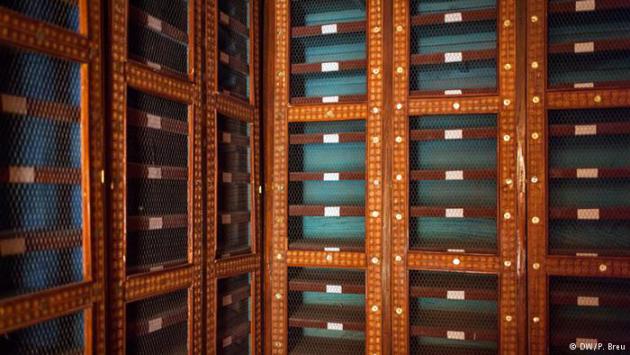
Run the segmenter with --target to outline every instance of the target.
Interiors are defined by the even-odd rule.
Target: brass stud
[[[397,174],[399,175],[396,175],[396,180],[398,181],[402,181],[403,178],[401,174]]]
[[[403,30],[403,26],[399,25],[396,27],[397,32],[402,32]]]
[[[504,266],[506,267],[510,267],[512,264],[512,262],[508,260],[504,261]]]
[[[395,314],[402,315],[403,311],[404,310],[400,307],[397,307],[395,311],[397,313]]]
[[[381,111],[380,110],[378,107],[374,107],[373,109],[372,107],[372,113],[377,114]]]
[[[600,95],[596,95],[594,98],[594,102],[597,103],[601,103],[602,101],[602,97]]]
[[[395,142],[398,143],[402,143],[403,139],[401,136],[397,136],[395,139]]]
[[[607,269],[607,265],[603,264],[599,265],[599,271],[601,272],[605,272]]]
[[[539,63],[537,61],[533,61],[531,64],[531,68],[536,69],[539,67]]]
[[[403,106],[401,103],[399,103],[396,105],[396,109],[398,110],[401,110]]]
[[[459,110],[461,106],[460,103],[456,102],[455,103],[454,102],[452,106],[455,110]]]
[[[371,215],[373,218],[377,218],[379,215],[379,211],[375,210],[371,212]]]
[[[511,136],[506,134],[506,135],[503,136],[503,140],[507,142],[511,140]]]
[[[539,181],[537,176],[532,176],[531,178],[531,182],[535,184],[536,183]]]
[[[377,144],[378,144],[380,140],[378,136],[373,136],[372,139],[372,143]]]
[[[377,179],[375,179],[373,183],[376,187],[377,186],[380,184],[380,181]]]
[[[535,96],[532,98],[532,102],[536,104],[540,102],[540,98],[539,96]]]
[[[402,256],[398,255],[395,256],[395,261],[397,262],[401,262],[402,260]]]
[[[374,75],[378,75],[380,73],[380,69],[378,68],[374,68],[372,71]]]
[[[538,17],[536,16],[532,16],[531,18],[531,22],[534,23],[538,22]]]
[[[504,69],[509,71],[510,69],[511,71],[512,65],[508,63],[504,65]]]
[[[276,188],[278,191],[282,191],[284,190],[284,186],[281,184],[276,184]]]
[[[532,267],[534,268],[532,269],[539,270],[540,268],[540,264],[538,263],[533,263]]]
[[[534,224],[538,224],[540,222],[540,218],[536,216],[532,217],[532,223]]]
[[[509,99],[504,99],[503,101],[503,105],[505,106],[509,106],[511,104],[511,100]]]
[[[371,263],[375,265],[378,265],[380,261],[378,257],[372,257],[371,259]]]
[[[277,73],[278,77],[283,77],[284,75],[284,71],[280,71]]]
[[[381,29],[379,29],[381,28],[377,26],[373,28],[373,32],[375,33],[379,33]]]
[[[373,305],[371,308],[372,312],[377,312],[379,309],[380,308],[376,305]]]
[[[506,315],[505,319],[507,322],[511,322],[513,318],[511,315]]]
[[[539,323],[540,322],[540,318],[538,317],[533,317],[532,321],[535,323]]]
[[[455,265],[459,265],[461,264],[461,260],[458,258],[454,258],[452,261],[453,264]]]
[[[540,136],[538,132],[533,132],[531,136],[533,138],[531,139],[537,140]]]
[[[511,178],[507,178],[506,180],[505,178],[505,182],[507,185],[511,185],[513,184],[513,180]]]
[[[399,67],[401,66],[397,67],[396,71],[398,74],[402,74],[404,71],[403,67]]]
[[[275,298],[279,300],[282,299],[282,295],[280,293],[276,293],[275,296]]]
[[[404,219],[403,218],[402,214],[398,213],[395,215],[396,220],[400,221],[400,220]]]
[[[283,255],[280,253],[278,253],[276,257],[278,260],[282,260],[283,259]]]
[[[505,212],[503,217],[505,217],[503,218],[507,220],[511,219],[511,213],[509,212]]]
[[[275,342],[274,344],[277,348],[281,348],[282,347],[282,343],[280,342]]]
[[[327,254],[325,258],[327,260],[325,261],[331,262],[333,260],[333,256],[331,254]]]
[[[328,110],[330,111],[327,111],[325,115],[327,118],[331,118],[334,117],[334,112],[332,110]]]
[[[509,20],[505,20],[503,23],[504,27],[510,27],[512,23],[511,24],[511,20],[507,19]]]

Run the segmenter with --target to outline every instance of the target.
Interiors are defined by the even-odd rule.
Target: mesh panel
[[[188,236],[187,232],[188,220],[188,109],[187,105],[137,91],[129,87],[128,91],[127,132],[128,173],[127,196],[128,234],[127,265],[130,273],[153,271],[187,262],[188,248]]]
[[[288,343],[288,354],[348,354],[361,354],[365,352],[365,284],[363,271],[339,269],[289,268],[288,273],[289,284],[288,311],[289,318]]]
[[[128,48],[130,57],[155,69],[172,72],[179,75],[188,73],[188,16],[189,8],[187,0],[130,0],[129,9],[129,35]]]
[[[250,22],[249,10],[250,5],[248,0],[243,0],[235,1],[231,0],[219,0],[219,14],[218,18],[219,28],[218,44],[219,58],[218,83],[220,91],[243,99],[248,101],[250,94],[249,76],[250,54],[250,47],[249,30]]]
[[[218,206],[219,213],[218,226],[218,236],[217,255],[225,257],[251,251],[251,171],[250,124],[245,122],[219,115],[218,120],[219,141],[218,158],[219,177]]]
[[[410,354],[433,354],[437,355],[456,354],[498,354],[498,309],[497,305],[498,293],[498,281],[496,276],[491,275],[441,272],[411,271],[409,281],[410,303]]]
[[[626,1],[582,1],[550,0],[548,4],[548,52],[549,57],[548,76],[549,86],[553,88],[582,88],[630,86],[630,4]]]
[[[78,1],[73,0],[0,0],[0,6],[20,13],[26,16],[74,31],[79,31],[79,8]]]
[[[289,123],[290,141],[289,161],[290,181],[288,190],[289,210],[289,249],[299,249],[339,251],[363,251],[365,231],[364,218],[365,183],[364,179],[365,163],[365,121],[340,121],[338,122]]]
[[[127,323],[126,327],[127,333],[126,354],[141,354],[152,355],[156,354],[171,355],[179,354],[183,355],[188,354],[188,290],[184,289],[171,293],[134,302],[127,305]]]
[[[438,251],[488,253],[495,253],[497,245],[496,210],[497,191],[496,182],[496,115],[460,115],[456,116],[429,116],[411,117],[410,122],[410,210],[410,248]]]
[[[410,35],[411,69],[409,75],[411,93],[430,95],[456,95],[476,93],[490,93],[496,91],[497,81],[496,55],[497,49],[496,0],[463,1],[427,0],[412,0],[410,5],[412,29]]]
[[[290,91],[293,103],[328,103],[364,99],[366,91],[366,64],[365,3],[358,1],[318,1],[312,0],[302,1],[292,0],[291,5],[292,36],[291,45],[291,56],[292,70]]]
[[[81,152],[80,64],[43,55],[22,51],[7,47],[0,47],[0,140],[3,144],[0,150],[0,275],[0,297],[4,297],[42,290],[83,280],[82,219]]]
[[[250,274],[244,274],[218,280],[218,300],[219,304],[217,318],[217,354],[226,355],[235,355],[252,354],[252,349],[251,338],[250,334],[252,317],[251,290],[251,278]]]
[[[84,320],[82,311],[47,321],[25,328],[4,334],[0,334],[0,353],[7,355],[76,355],[85,354],[84,345],[85,332],[84,331]]]
[[[570,349],[570,344],[575,344],[579,353],[592,354],[610,351],[613,352],[627,354],[630,347],[630,297],[628,293],[630,286],[630,280],[619,279],[593,278],[551,277],[549,285],[550,317],[549,334],[550,354],[569,354],[577,352]],[[609,349],[607,344],[614,344],[625,348]]]
[[[625,108],[611,109],[548,111],[549,147],[549,250],[551,254],[626,256],[630,254],[630,154],[630,108]]]

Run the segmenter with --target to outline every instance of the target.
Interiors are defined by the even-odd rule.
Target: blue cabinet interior
[[[217,347],[216,354],[221,355],[243,355],[252,354],[251,333],[252,312],[251,285],[251,274],[243,274],[239,275],[217,280],[218,297],[218,304],[217,321],[216,325],[218,334],[216,341]]]
[[[250,75],[249,71],[250,63],[250,4],[249,0],[219,0],[218,5],[219,10],[218,19],[218,83],[219,91],[236,97],[249,102],[250,92]]]

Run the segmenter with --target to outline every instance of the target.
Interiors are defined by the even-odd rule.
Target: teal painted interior
[[[341,33],[334,35],[327,35],[293,38],[291,43],[292,49],[291,51],[292,55],[293,63],[312,63],[366,59],[366,48],[365,33]]]
[[[341,308],[345,306],[362,307],[365,303],[365,295],[361,294],[336,294],[320,292],[301,292],[300,295],[302,304],[307,305],[327,305],[333,307],[339,307]]]
[[[492,89],[496,88],[497,79],[496,62],[492,59],[459,63],[437,64],[414,66],[410,72],[410,91],[433,91],[475,89]]]
[[[552,180],[549,185],[549,199],[552,206],[574,207],[587,208],[606,208],[630,206],[630,179],[563,179],[559,180]]]
[[[452,129],[459,128],[482,127],[492,127],[496,126],[496,115],[492,114],[469,114],[465,115],[431,115],[411,117],[409,124],[410,129]]]
[[[367,82],[364,68],[359,70],[354,70],[338,72],[317,73],[305,74],[293,74],[291,77],[291,92],[293,97],[315,97],[336,96],[365,95],[367,90]]]
[[[303,239],[314,239],[329,238],[332,240],[347,240],[360,238],[364,238],[365,228],[364,217],[331,217],[309,216],[303,217],[290,217],[290,224],[300,227],[300,231],[299,235],[291,235]]]
[[[551,14],[549,18],[549,26],[548,35],[550,44],[563,43],[569,43],[611,39],[626,39],[630,38],[630,11],[618,10],[611,10],[605,11],[601,10],[599,11],[585,12],[570,14],[555,15]]]
[[[480,300],[454,300],[435,298],[416,298],[411,300],[415,307],[419,307],[423,310],[430,311],[448,311],[471,312],[477,312],[485,314],[489,314],[495,316],[497,315],[497,305],[496,301]]]
[[[459,206],[472,207],[495,207],[497,198],[496,185],[495,180],[424,180],[410,182],[410,193],[409,198],[417,204],[425,206],[451,206],[455,207]]]
[[[294,134],[303,133],[307,134],[316,133],[324,133],[328,134],[354,132],[364,132],[366,128],[366,124],[364,120],[346,120],[344,121],[312,122],[304,122],[291,124],[290,129],[290,133]]]
[[[302,336],[308,336],[319,337],[329,339],[339,339],[350,340],[363,341],[365,340],[365,336],[364,332],[346,330],[342,331],[322,329],[316,328],[303,328],[302,331]]]
[[[630,155],[627,150],[630,149],[630,136],[580,136],[576,137],[570,136],[568,137],[559,137],[551,138],[549,144],[549,166],[554,167],[579,168],[600,167],[598,168],[630,167]]]
[[[612,82],[622,80],[630,80],[630,52],[626,51],[620,51],[618,52],[609,52],[603,55],[597,54],[568,54],[550,55],[549,60],[549,81],[550,85],[598,82]]]
[[[429,13],[459,11],[494,8],[496,5],[496,0],[410,0],[410,10],[412,14],[424,14]]]
[[[364,0],[346,0],[342,1],[328,0],[292,0],[291,7],[292,16],[291,20],[292,26],[309,26],[358,21],[365,20],[366,16],[366,6]]]
[[[301,198],[301,203],[311,205],[327,205],[331,206],[344,205],[363,205],[365,200],[365,183],[362,179],[357,181],[305,181],[297,184],[296,189]]]
[[[426,141],[420,142],[411,142],[411,150],[410,163],[413,169],[439,169],[452,170],[471,169],[494,168],[496,165],[496,143],[494,139],[485,139],[481,140]]]
[[[440,250],[453,249],[465,249],[470,247],[487,250],[496,248],[497,233],[496,220],[489,218],[449,218],[427,217],[412,217],[409,233],[410,235],[410,247],[420,249],[436,249]]]
[[[549,224],[549,248],[552,254],[557,250],[563,250],[600,251],[612,250],[622,253],[627,250],[630,250],[630,222],[626,221],[590,221],[582,220],[578,221],[572,220],[552,220]]]
[[[483,21],[473,22],[432,25],[413,27],[411,33],[412,42],[410,50],[415,54],[423,54],[453,52],[477,50],[492,49],[496,48],[497,42],[496,27],[496,23],[493,19],[492,21]]]

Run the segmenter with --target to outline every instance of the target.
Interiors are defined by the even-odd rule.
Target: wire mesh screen
[[[218,52],[219,58],[218,79],[219,91],[232,95],[245,100],[249,100],[250,92],[250,8],[250,4],[248,0],[241,0],[237,1],[229,0],[219,0],[218,31]]]
[[[625,87],[630,86],[630,5],[627,1],[607,0],[586,0],[578,1],[556,0],[548,0],[548,74],[549,88],[571,88],[582,89],[606,87]]]
[[[495,253],[497,248],[496,208],[497,204],[496,167],[496,115],[438,115],[410,117],[410,132],[409,172],[410,184],[410,216],[409,245],[411,249],[456,252]]]
[[[129,88],[127,98],[127,173],[128,177],[127,190],[127,262],[128,272],[133,273],[154,271],[187,262],[188,250],[188,105],[148,94]]]
[[[2,145],[0,152],[0,275],[0,297],[8,297],[83,281],[83,208],[81,176],[81,64],[2,46],[0,52],[0,138]]]
[[[549,183],[549,253],[554,254],[593,256],[630,256],[630,153],[630,108],[603,109],[548,111],[548,121],[549,141],[548,145]]]
[[[251,172],[251,124],[218,114],[218,121],[218,161],[219,177],[218,200],[218,217],[217,256],[226,257],[251,252],[251,213],[252,195]]]
[[[366,89],[366,37],[365,28],[366,10],[364,1],[340,1],[292,0],[291,7],[292,37],[291,42],[291,86],[290,91],[293,103],[330,103],[365,99]]]
[[[364,272],[359,270],[304,268],[293,267],[288,269],[288,287],[289,291],[288,304],[289,327],[288,334],[288,354],[342,354],[346,355],[363,354],[365,350],[365,279]]]
[[[630,288],[630,280],[624,279],[563,277],[552,277],[549,281],[549,317],[549,350],[551,354],[570,354],[577,353],[593,354],[609,352],[626,354],[630,352],[630,296],[627,292]]]
[[[498,354],[499,331],[498,326],[498,278],[494,275],[445,272],[411,271],[409,281],[410,303],[409,307],[410,321],[410,353],[443,355],[452,354],[477,354],[482,355]]]
[[[188,73],[189,13],[189,0],[129,0],[129,20],[128,43],[129,57],[153,68],[181,75]]]
[[[460,0],[456,1],[438,0],[412,0],[410,4],[411,22],[412,27],[410,35],[410,65],[409,82],[411,94],[436,95],[453,95],[491,93],[496,91],[497,83],[497,19],[496,0]]]
[[[251,289],[251,274],[243,274],[236,276],[217,280],[218,300],[217,327],[217,354],[224,355],[235,355],[252,354],[251,335],[252,310]]]
[[[5,334],[0,334],[0,353],[6,355],[76,355],[85,354],[84,343],[85,335],[83,311],[53,319]]]
[[[158,354],[169,355],[183,355],[188,354],[189,338],[188,321],[189,307],[188,302],[189,296],[187,288],[170,293],[127,304],[126,315],[127,322],[126,327],[127,334],[126,347],[126,353],[139,355],[143,354],[150,355]]]
[[[4,7],[22,14],[26,16],[74,31],[79,31],[79,27],[80,13],[78,0],[4,0],[0,0],[0,7]]]
[[[290,123],[289,178],[288,196],[289,204],[289,249],[295,249],[338,251],[363,251],[365,234],[364,213],[365,189],[365,121],[360,121],[314,122]]]

